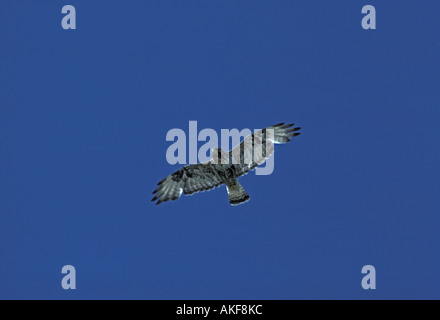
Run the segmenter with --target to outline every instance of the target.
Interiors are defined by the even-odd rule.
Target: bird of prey
[[[289,142],[291,138],[299,136],[301,127],[294,127],[294,124],[289,124],[279,123],[256,132],[248,136],[236,147],[228,152],[215,148],[212,151],[212,159],[203,163],[193,164],[183,167],[170,175],[158,183],[158,187],[153,193],[155,195],[152,201],[157,201],[156,205],[170,200],[174,201],[180,198],[182,194],[189,195],[199,192],[210,190],[225,184],[227,189],[230,204],[234,206],[249,201],[250,197],[238,181],[239,177],[246,174],[264,162],[274,151],[274,144],[283,144]]]

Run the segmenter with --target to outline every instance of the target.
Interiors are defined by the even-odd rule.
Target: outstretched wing
[[[151,201],[157,201],[156,205],[171,200],[173,201],[179,199],[182,194],[189,195],[198,192],[209,190],[219,186],[225,182],[218,173],[214,165],[207,163],[201,163],[186,166],[180,169],[158,183],[158,188],[152,193],[157,195]]]
[[[294,124],[283,125],[285,123],[280,123],[266,128],[246,137],[239,145],[229,152],[229,157],[232,161],[233,164],[240,164],[241,171],[240,175],[246,174],[249,170],[253,170],[259,165],[265,162],[274,152],[274,144],[281,144],[288,143],[290,139],[299,135],[301,127],[294,127]]]

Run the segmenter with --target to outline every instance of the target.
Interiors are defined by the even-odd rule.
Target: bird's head
[[[220,148],[215,148],[211,149],[211,154],[212,158],[211,162],[214,164],[228,164],[229,162],[229,153],[228,153],[224,151]]]

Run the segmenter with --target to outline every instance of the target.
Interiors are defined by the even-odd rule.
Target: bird
[[[227,192],[230,205],[235,206],[248,202],[250,197],[237,179],[265,162],[274,153],[274,144],[282,144],[289,143],[290,139],[299,135],[301,127],[294,127],[296,124],[290,124],[278,123],[249,135],[237,146],[228,153],[219,148],[213,148],[211,152],[211,159],[206,162],[184,166],[158,183],[158,187],[153,192],[154,196],[151,201],[158,205],[169,200],[174,201],[180,198],[182,194],[187,195],[191,195],[195,193],[211,190],[222,185],[226,185]]]

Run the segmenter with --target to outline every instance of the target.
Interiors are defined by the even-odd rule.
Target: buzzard
[[[239,145],[229,152],[216,148],[212,150],[212,160],[203,163],[188,165],[176,171],[158,183],[158,187],[153,193],[155,195],[152,201],[157,201],[156,205],[170,200],[174,201],[180,198],[182,194],[189,195],[199,192],[210,190],[225,184],[227,189],[230,204],[234,206],[249,201],[250,197],[241,185],[238,180],[240,176],[244,175],[266,161],[274,151],[274,144],[283,144],[289,142],[291,138],[299,136],[301,127],[294,127],[294,124],[289,124],[279,123],[256,132],[246,137]]]

